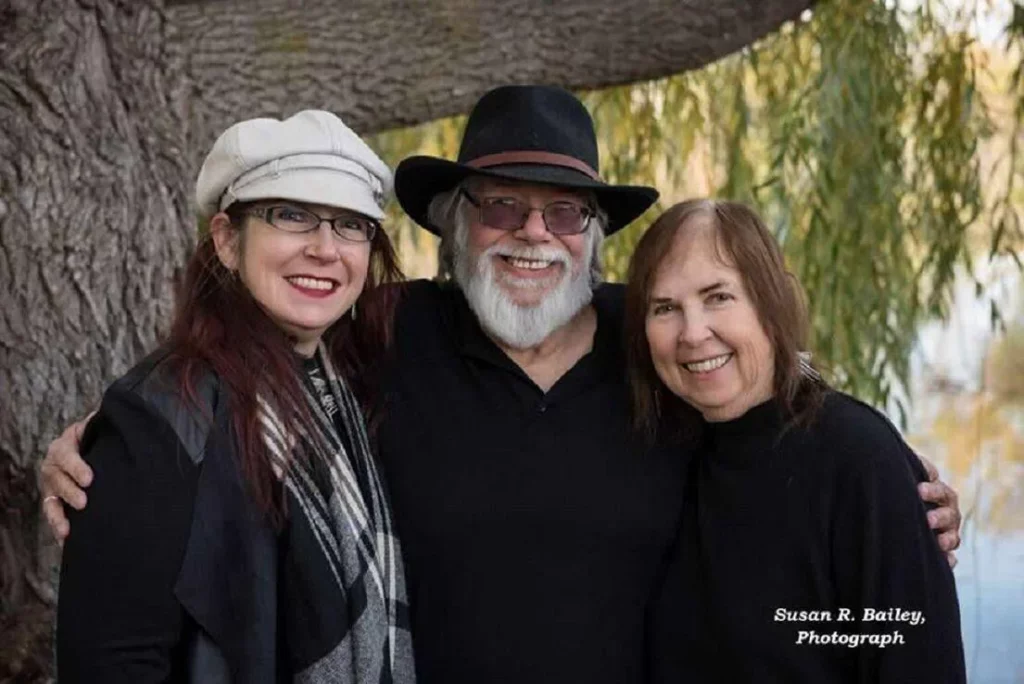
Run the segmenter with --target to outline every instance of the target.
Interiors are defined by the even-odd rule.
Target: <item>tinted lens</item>
[[[339,216],[332,220],[333,229],[338,236],[349,241],[358,242],[364,242],[372,239],[377,229],[377,224],[373,221],[367,218],[359,216]]]
[[[509,198],[490,198],[482,201],[480,208],[480,217],[483,224],[501,230],[516,230],[522,226],[529,208],[523,203]]]
[[[547,206],[544,211],[544,219],[549,231],[554,234],[573,234],[581,232],[586,217],[584,209],[577,205],[566,202],[556,202]]]
[[[319,222],[318,218],[313,214],[300,208],[288,206],[276,206],[269,209],[269,222],[279,229],[291,232],[305,232],[315,228]]]

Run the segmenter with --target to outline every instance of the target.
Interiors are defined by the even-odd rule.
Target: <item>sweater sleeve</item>
[[[138,395],[116,384],[106,393],[100,410],[88,428],[82,454],[95,473],[84,511],[68,511],[72,529],[63,552],[57,619],[57,652],[60,683],[95,682],[141,684],[174,680],[180,678],[181,645],[186,616],[173,591],[189,535],[198,468],[189,458],[167,421]]]
[[[959,611],[953,575],[927,523],[924,507],[918,496],[913,466],[918,460],[889,423],[865,407],[851,403],[847,408],[843,428],[831,436],[845,445],[836,483],[836,506],[833,519],[832,564],[839,604],[852,609],[862,635],[892,636],[891,644],[865,642],[857,649],[861,682],[965,682],[965,673]]]

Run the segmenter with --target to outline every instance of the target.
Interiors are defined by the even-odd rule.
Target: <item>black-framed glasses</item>
[[[322,222],[327,222],[338,237],[351,242],[366,242],[372,240],[381,226],[377,221],[361,215],[350,212],[345,212],[332,218],[322,217],[307,209],[291,205],[270,205],[253,209],[248,212],[276,228],[289,233],[307,233],[318,229]]]
[[[535,208],[524,202],[512,197],[498,197],[476,198],[463,188],[461,192],[470,203],[479,210],[479,223],[500,230],[511,231],[521,229]],[[570,235],[582,233],[587,229],[590,220],[596,212],[590,207],[569,201],[556,201],[537,209],[541,212],[547,230],[554,235]]]

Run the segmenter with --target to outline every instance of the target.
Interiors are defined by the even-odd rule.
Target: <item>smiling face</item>
[[[715,232],[707,218],[699,215],[691,218],[677,230],[671,249],[658,266],[648,300],[645,330],[654,370],[669,390],[699,411],[710,422],[735,419],[772,396],[774,369],[773,347],[760,322],[754,305],[747,293],[742,275],[725,257],[718,245]]]
[[[320,338],[327,329],[344,315],[357,299],[365,284],[370,254],[370,242],[353,242],[339,237],[325,221],[309,233],[294,233],[279,229],[257,216],[248,216],[240,230],[233,228],[226,214],[220,213],[210,221],[219,259],[229,270],[234,271],[266,314],[295,341],[296,351],[307,356],[312,355]],[[273,202],[309,210],[326,219],[352,213],[333,207],[285,202]],[[265,203],[254,204],[254,211]]]
[[[474,201],[480,203],[510,201],[522,202],[533,208],[520,229],[502,230],[481,223],[481,211],[467,202],[466,213],[456,230],[455,277],[484,328],[503,342],[515,348],[527,348],[539,344],[555,330],[571,320],[591,300],[590,265],[594,257],[595,219],[591,219],[585,231],[579,234],[557,235],[549,231],[540,210],[554,203],[571,203],[578,206],[587,206],[586,197],[579,193],[542,185],[500,183],[492,179],[481,178],[471,191]]]
[[[500,230],[479,222],[480,212],[474,209],[470,212],[471,218],[468,233],[468,254],[475,260],[486,260],[496,282],[515,304],[525,307],[535,306],[557,289],[559,284],[586,270],[588,241],[586,232],[568,235],[556,235],[549,232],[540,211],[531,211],[519,230]],[[481,180],[472,194],[478,202],[518,201],[538,209],[557,203],[569,203],[585,207],[588,203],[583,195],[571,191],[540,185],[503,183],[487,178]]]

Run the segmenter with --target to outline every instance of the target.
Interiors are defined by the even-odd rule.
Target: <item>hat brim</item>
[[[395,194],[402,208],[417,224],[436,235],[440,234],[439,229],[428,221],[427,210],[432,199],[439,193],[450,190],[467,177],[473,175],[585,190],[595,193],[600,208],[608,214],[607,236],[613,234],[643,214],[659,197],[656,189],[644,186],[625,186],[609,185],[569,168],[540,164],[512,164],[479,169],[447,160],[428,156],[415,156],[403,160],[395,171]]]

